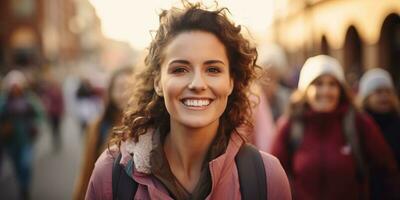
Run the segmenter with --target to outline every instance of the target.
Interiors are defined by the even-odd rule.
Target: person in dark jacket
[[[278,121],[278,135],[273,147],[272,153],[278,158],[289,175],[294,199],[302,200],[339,199],[344,200],[369,199],[369,174],[379,174],[384,180],[385,187],[387,191],[380,199],[395,199],[396,181],[393,177],[397,176],[396,165],[394,157],[375,123],[367,116],[356,110],[346,85],[342,68],[336,59],[325,55],[319,55],[308,59],[301,70],[297,91],[292,96],[289,112]]]
[[[53,74],[49,71],[43,71],[42,77],[38,84],[36,91],[40,98],[46,112],[51,130],[52,134],[52,138],[53,148],[55,152],[57,152],[62,149],[61,130],[60,128],[64,111],[64,104],[62,90],[60,83],[55,79]]]
[[[378,125],[386,141],[389,145],[395,156],[398,168],[400,165],[400,112],[399,101],[394,88],[393,82],[389,73],[383,69],[379,68],[375,68],[367,71],[361,78],[358,97],[358,102],[361,108],[362,109],[367,112]],[[378,176],[373,184],[372,182],[373,198],[379,200],[383,189]]]
[[[22,199],[29,199],[30,195],[29,194],[31,182],[33,162],[33,142],[39,133],[40,123],[44,123],[45,115],[43,107],[38,96],[35,95],[28,86],[28,83],[24,75],[21,71],[13,70],[8,73],[3,80],[3,90],[0,94],[0,147],[4,146],[5,151],[10,157],[18,181],[20,197]]]

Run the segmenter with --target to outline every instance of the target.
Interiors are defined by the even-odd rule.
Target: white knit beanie
[[[393,88],[394,88],[393,82],[391,77],[389,73],[385,70],[380,68],[373,68],[375,69],[371,69],[366,72],[365,72],[360,81],[358,98],[359,98],[361,102],[377,89],[382,87]]]
[[[8,91],[13,85],[17,85],[23,88],[26,87],[27,83],[27,80],[25,76],[21,71],[17,70],[13,70],[8,73],[7,74],[4,78],[2,84],[4,90]]]
[[[298,90],[305,91],[310,84],[317,78],[322,75],[331,75],[337,79],[341,84],[344,84],[345,82],[344,74],[342,66],[339,63],[335,58],[325,55],[320,55],[312,57],[311,57],[307,59],[301,70],[298,85]]]
[[[264,69],[273,68],[277,70],[280,76],[287,72],[288,68],[288,64],[286,55],[283,49],[279,45],[275,44],[265,44],[257,48],[258,53],[257,64],[263,68]]]

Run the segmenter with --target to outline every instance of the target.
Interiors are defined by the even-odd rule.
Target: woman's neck
[[[185,189],[190,192],[193,191],[200,177],[202,165],[207,155],[208,150],[213,140],[217,133],[219,122],[217,121],[206,127],[196,129],[185,127],[179,124],[171,124],[171,131],[166,137],[164,145],[164,151],[170,166],[172,172]]]

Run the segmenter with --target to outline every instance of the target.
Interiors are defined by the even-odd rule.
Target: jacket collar
[[[210,171],[212,178],[212,188],[213,190],[217,187],[218,181],[216,181],[226,176],[230,176],[231,174],[231,168],[234,167],[236,168],[235,159],[235,157],[244,141],[242,139],[238,134],[239,133],[232,133],[232,134],[225,153],[221,155],[209,162]]]
[[[151,169],[150,160],[151,152],[155,147],[156,145],[160,143],[160,138],[156,136],[156,132],[153,128],[144,134],[139,136],[138,142],[134,142],[133,139],[129,139],[121,144],[121,150],[122,158],[120,163],[126,167],[133,156],[133,162],[135,166],[135,171],[145,174],[151,174]],[[234,162],[234,158],[239,150],[240,146],[242,145],[243,141],[237,133],[232,133],[230,140],[225,153],[209,162],[211,173],[222,174],[220,173],[215,173],[218,171],[223,171],[227,166],[231,166],[232,162]]]
[[[152,128],[151,130],[144,134],[139,136],[138,142],[134,142],[132,138],[128,140],[123,144],[125,148],[121,148],[122,157],[121,162],[125,167],[129,161],[133,156],[133,160],[135,167],[136,171],[142,173],[146,174],[150,174],[151,172],[150,159],[151,152],[153,149],[153,140],[154,132],[155,132]],[[156,137],[154,137],[155,139],[159,139]]]

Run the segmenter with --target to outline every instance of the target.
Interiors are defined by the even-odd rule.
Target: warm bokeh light
[[[99,16],[102,22],[102,30],[106,36],[117,40],[128,41],[135,49],[141,49],[147,46],[151,39],[150,31],[157,29],[158,23],[158,13],[163,9],[167,9],[174,5],[179,5],[180,1],[172,0],[149,0],[145,1],[121,0],[115,0],[111,1],[107,0],[89,0],[94,5]],[[248,28],[253,36],[262,35],[270,24],[272,20],[273,8],[274,5],[272,0],[249,0],[245,1],[219,0],[218,5],[228,7],[235,22]],[[202,1],[207,5],[214,5],[216,1]]]

